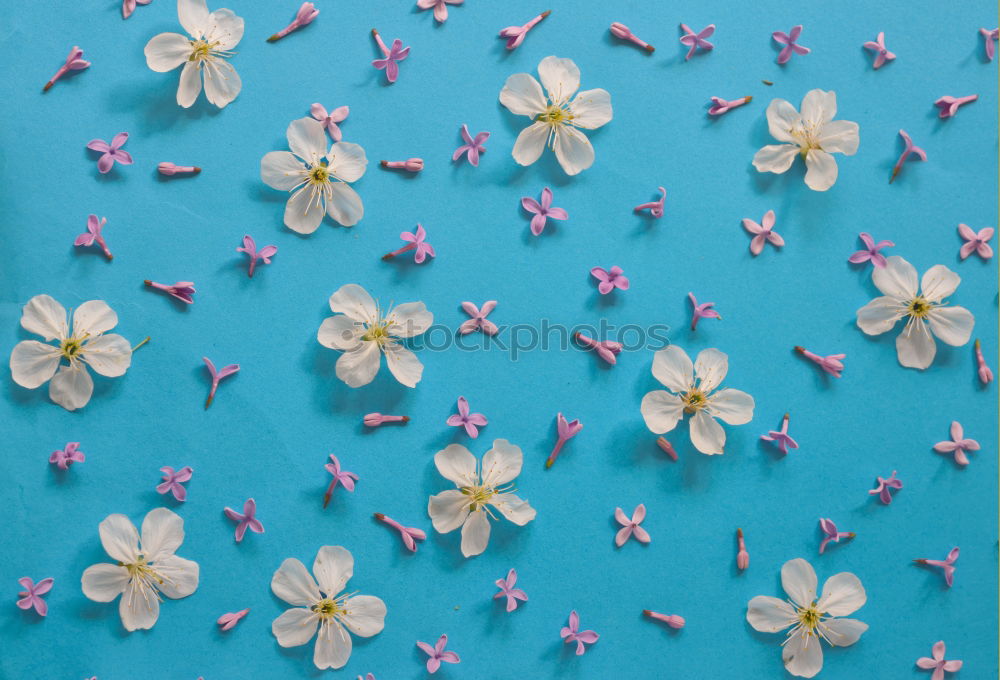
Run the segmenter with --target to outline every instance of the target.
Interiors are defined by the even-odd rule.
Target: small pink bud
[[[746,548],[742,529],[738,528],[737,533],[738,544],[737,565],[740,570],[745,570],[749,565],[749,554]]]
[[[402,169],[411,172],[418,172],[424,169],[424,161],[419,158],[411,158],[404,161],[379,161],[382,167],[394,169]]]
[[[274,42],[284,37],[291,32],[312,22],[319,15],[319,10],[316,10],[312,2],[304,2],[300,7],[291,23],[279,32],[274,34],[267,39],[268,42]]]
[[[163,175],[170,176],[178,174],[197,174],[201,172],[201,168],[196,166],[180,166],[170,162],[162,162],[158,164],[158,172]]]
[[[640,39],[633,34],[627,26],[619,22],[613,22],[610,27],[611,33],[617,38],[631,42],[651,53],[656,49],[653,46]]]
[[[672,444],[664,437],[660,436],[656,441],[657,445],[675,462],[678,460],[678,456]]]
[[[990,368],[987,364],[981,349],[981,344],[979,339],[976,339],[974,344],[978,368],[977,370],[979,379],[983,385],[987,384],[993,380],[993,374]]]
[[[363,421],[364,425],[370,427],[377,427],[390,422],[397,422],[408,423],[410,419],[408,416],[385,415],[378,413],[370,413],[364,416]]]
[[[678,615],[667,615],[649,610],[643,610],[643,614],[654,619],[665,623],[672,628],[676,629],[680,629],[684,627],[686,623],[685,619]]]
[[[54,84],[58,80],[71,70],[82,70],[88,68],[92,63],[83,59],[83,51],[77,46],[73,46],[63,65],[59,68],[50,80],[43,86],[43,92],[47,92]]]

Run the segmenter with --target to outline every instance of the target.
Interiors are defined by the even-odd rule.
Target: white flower
[[[797,558],[784,563],[781,570],[782,586],[790,601],[768,596],[755,596],[748,604],[746,619],[756,631],[775,633],[790,628],[783,646],[782,656],[786,671],[795,676],[811,678],[822,670],[823,654],[820,642],[821,637],[830,645],[843,647],[854,644],[869,626],[855,619],[839,618],[853,613],[866,603],[866,593],[859,579],[853,573],[843,572],[831,576],[824,584],[821,598],[816,602],[817,577],[811,565],[805,559]]]
[[[414,387],[421,379],[423,366],[412,351],[403,346],[397,339],[413,337],[423,334],[433,322],[433,315],[422,302],[410,302],[392,308],[383,315],[369,293],[357,284],[346,284],[339,289],[329,298],[329,305],[335,316],[324,319],[317,333],[319,343],[329,348],[344,351],[336,364],[336,376],[353,388],[369,384],[380,370],[380,353],[385,353],[388,368],[398,381],[408,387]]]
[[[362,219],[364,210],[360,196],[348,185],[363,176],[368,162],[363,147],[349,142],[335,142],[328,149],[323,124],[311,118],[302,118],[292,122],[286,130],[290,151],[275,151],[265,154],[261,161],[261,179],[272,188],[292,192],[285,209],[284,224],[297,233],[309,234],[317,229],[325,213],[343,226],[351,227]]]
[[[17,384],[30,389],[36,388],[50,380],[49,395],[54,402],[70,411],[83,407],[89,402],[93,389],[93,381],[86,366],[107,377],[119,377],[125,373],[131,362],[132,350],[128,341],[120,335],[104,333],[117,325],[118,319],[114,311],[102,300],[85,301],[72,315],[72,334],[69,330],[69,318],[66,311],[58,302],[48,295],[36,295],[26,304],[22,312],[21,324],[24,329],[41,336],[49,343],[56,340],[56,345],[30,340],[22,341],[15,346],[10,357],[10,366],[13,379]],[[66,359],[70,364],[60,365],[62,359]]]
[[[190,34],[190,38],[177,33],[162,33],[153,37],[146,45],[144,51],[149,68],[158,72],[169,72],[184,63],[177,92],[177,103],[184,108],[191,107],[201,91],[203,73],[206,98],[221,109],[234,100],[241,90],[241,80],[233,67],[225,60],[233,55],[232,49],[240,42],[244,32],[244,20],[226,8],[209,13],[205,0],[177,0],[179,24]]]
[[[907,317],[906,325],[896,340],[898,360],[905,367],[924,369],[931,365],[936,353],[936,345],[932,334],[949,345],[960,346],[968,342],[975,323],[973,314],[963,307],[949,306],[942,300],[954,292],[961,281],[959,276],[943,265],[935,265],[924,273],[918,290],[916,269],[900,256],[889,256],[885,267],[873,269],[872,281],[882,294],[857,311],[857,325],[867,335],[877,335],[887,332],[902,318]]]
[[[343,589],[353,574],[354,561],[350,552],[341,546],[324,546],[319,549],[313,565],[313,577],[309,574],[302,562],[294,558],[285,559],[272,578],[271,587],[275,595],[297,608],[287,610],[272,622],[272,632],[281,647],[301,646],[309,642],[319,629],[314,652],[314,663],[320,669],[341,669],[351,657],[352,640],[347,631],[362,637],[370,637],[382,632],[387,609],[384,602],[378,597],[345,593]]]
[[[640,409],[647,426],[653,433],[660,434],[673,430],[686,413],[693,414],[690,425],[690,440],[699,451],[706,454],[722,454],[726,438],[725,432],[715,419],[719,418],[731,425],[740,425],[749,422],[753,415],[754,401],[751,396],[739,390],[727,388],[716,391],[728,372],[728,356],[715,348],[700,351],[692,371],[692,362],[683,350],[674,345],[655,352],[652,368],[652,375],[671,391],[658,390],[647,393],[643,398]]]
[[[120,595],[119,611],[124,627],[129,631],[152,628],[158,619],[161,594],[173,599],[185,598],[197,589],[199,578],[199,565],[193,561],[179,557],[174,554],[184,540],[183,520],[167,508],[157,508],[147,514],[142,522],[141,539],[134,525],[124,514],[111,514],[98,525],[101,541],[106,552],[117,564],[101,563],[87,567],[82,576],[82,590],[86,597],[97,602],[110,602]]]
[[[546,145],[554,150],[558,161],[567,174],[574,175],[590,167],[594,160],[594,150],[586,136],[577,128],[596,129],[610,121],[613,115],[609,93],[602,89],[581,91],[570,101],[580,84],[580,70],[572,60],[548,55],[539,63],[538,70],[542,85],[529,73],[514,74],[508,78],[499,96],[500,102],[514,114],[529,116],[536,121],[520,133],[512,151],[513,158],[519,165],[530,165],[538,160]]]
[[[452,444],[435,454],[435,464],[440,474],[457,486],[459,490],[447,490],[429,498],[428,513],[436,530],[441,533],[447,533],[462,527],[461,551],[465,558],[481,554],[487,546],[490,534],[489,518],[497,519],[490,508],[495,509],[513,523],[522,526],[535,518],[536,512],[528,503],[512,493],[514,480],[522,470],[522,450],[504,439],[497,439],[483,457],[481,464],[469,450],[459,444]]]
[[[769,145],[759,150],[752,161],[758,172],[785,173],[791,166],[798,154],[804,158],[807,168],[805,182],[812,190],[825,191],[835,184],[838,174],[838,167],[831,153],[855,154],[859,144],[859,127],[857,123],[841,120],[833,121],[837,109],[835,92],[826,92],[814,88],[803,97],[801,114],[785,99],[773,99],[766,112],[770,134],[783,144]]]

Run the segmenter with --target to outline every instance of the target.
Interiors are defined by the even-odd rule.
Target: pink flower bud
[[[749,554],[746,548],[742,529],[738,528],[737,533],[738,544],[737,565],[740,570],[745,570],[749,565]]]
[[[643,614],[654,619],[665,623],[672,628],[676,629],[680,629],[684,627],[686,622],[684,618],[678,615],[667,615],[649,610],[643,610]]]
[[[659,436],[656,442],[659,447],[675,462],[678,460],[678,456],[671,443],[664,437]]]
[[[993,380],[993,374],[990,368],[987,364],[981,349],[981,344],[979,339],[976,339],[974,344],[978,368],[977,370],[979,378],[982,384],[987,384]]]
[[[640,39],[633,34],[627,26],[618,22],[613,22],[610,27],[611,33],[617,38],[631,42],[646,50],[651,53],[656,49],[653,46]]]
[[[424,169],[424,161],[419,158],[411,158],[404,161],[388,161],[382,160],[380,163],[382,167],[397,169],[403,169],[410,172],[418,172]]]
[[[319,12],[311,2],[304,2],[300,7],[291,23],[286,27],[280,31],[274,34],[267,39],[268,42],[274,42],[284,37],[295,30],[309,24],[318,16]]]
[[[363,422],[365,426],[372,427],[377,427],[390,422],[400,422],[407,423],[411,419],[407,416],[384,415],[379,413],[368,413],[363,418]]]
[[[197,174],[201,172],[201,168],[196,166],[180,166],[170,162],[160,162],[157,167],[160,174],[168,176],[172,176],[178,174]]]

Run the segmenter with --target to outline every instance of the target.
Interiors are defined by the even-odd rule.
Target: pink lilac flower
[[[764,247],[765,243],[770,243],[776,247],[782,247],[785,243],[782,237],[776,233],[773,229],[775,222],[775,214],[773,210],[769,210],[764,215],[760,224],[748,218],[743,218],[742,225],[746,231],[753,235],[749,248],[751,253],[756,256],[760,254]]]
[[[1000,28],[991,29],[981,28],[980,27],[979,32],[984,38],[984,44],[985,54],[989,62],[993,60],[995,52],[995,47],[993,43],[1000,39]]]
[[[442,662],[455,664],[460,663],[460,658],[456,653],[445,649],[448,639],[446,634],[442,634],[435,645],[433,647],[428,644],[421,641],[416,642],[417,646],[429,656],[426,665],[427,671],[432,674],[437,672]]]
[[[385,415],[378,413],[368,413],[363,418],[363,422],[366,427],[377,427],[390,422],[398,422],[407,423],[411,419],[407,416],[389,415]]]
[[[138,4],[145,5],[149,4],[152,0],[123,0],[122,5],[122,13],[123,19],[129,18],[136,8]]]
[[[933,103],[940,109],[939,114],[939,118],[949,118],[955,116],[960,106],[976,101],[979,98],[977,94],[962,97],[942,96]]]
[[[127,142],[129,135],[127,132],[122,132],[115,135],[110,144],[101,139],[93,139],[86,145],[88,149],[98,152],[102,154],[98,160],[97,166],[100,173],[107,174],[112,168],[116,162],[125,165],[129,165],[133,164],[133,157],[128,153],[120,148]]]
[[[627,26],[619,22],[613,22],[610,26],[610,32],[617,38],[630,42],[651,53],[655,51],[654,47],[646,42],[635,36]]]
[[[927,161],[927,154],[922,148],[915,145],[909,135],[903,129],[898,132],[904,143],[904,148],[901,154],[893,168],[889,181],[890,185],[895,179],[901,170],[904,163],[911,155],[915,156],[919,161]]]
[[[884,32],[879,32],[875,41],[864,42],[863,47],[873,52],[874,56],[873,69],[877,70],[887,61],[894,60],[897,56],[885,47]]]
[[[947,649],[943,640],[934,644],[932,650],[932,658],[922,657],[916,660],[916,665],[920,668],[927,670],[933,670],[930,680],[944,680],[945,676],[945,672],[952,673],[959,671],[963,665],[962,660],[945,660],[944,656]]]
[[[737,555],[737,566],[741,571],[748,568],[750,557],[745,545],[744,533],[741,528],[737,528],[737,535],[738,550]]]
[[[800,346],[795,346],[794,350],[801,355],[817,364],[823,371],[839,379],[844,368],[842,361],[847,355],[842,353],[824,356],[818,355]]]
[[[954,565],[959,556],[959,548],[955,546],[948,554],[945,560],[917,559],[913,561],[917,564],[938,567],[942,569],[945,580],[948,587],[952,587],[954,579],[955,566]]]
[[[79,450],[79,442],[70,442],[65,445],[64,450],[57,450],[52,453],[49,458],[50,464],[55,464],[61,470],[66,470],[74,463],[81,463],[85,461],[85,454]]]
[[[990,227],[984,227],[977,233],[965,224],[959,224],[958,229],[960,236],[967,241],[960,249],[960,258],[965,259],[975,251],[982,259],[990,259],[993,255],[993,251],[988,242],[994,236],[994,228]]]
[[[777,61],[778,64],[784,64],[790,60],[793,54],[804,55],[810,53],[810,49],[797,44],[797,41],[803,29],[803,25],[797,25],[791,29],[788,34],[781,31],[777,31],[771,34],[774,41],[783,46],[778,56]]]
[[[408,244],[396,250],[382,256],[382,260],[386,261],[404,252],[415,250],[414,257],[414,262],[420,264],[424,262],[428,256],[433,257],[437,256],[432,245],[426,242],[426,230],[418,223],[417,228],[415,233],[406,231],[400,233],[400,238]]]
[[[416,5],[422,10],[433,9],[433,14],[434,18],[437,22],[442,23],[446,21],[448,17],[448,12],[447,5],[458,5],[463,4],[464,0],[417,0]]]
[[[656,201],[644,203],[639,205],[634,208],[634,212],[640,212],[644,210],[649,210],[652,217],[657,218],[661,218],[664,214],[664,207],[666,191],[664,187],[660,186],[658,189],[662,196]]]
[[[88,68],[92,63],[83,59],[83,51],[75,45],[70,51],[63,65],[58,69],[53,77],[47,82],[43,88],[43,92],[47,92],[54,84],[58,80],[70,71],[76,71]]]
[[[644,504],[639,504],[635,509],[631,517],[628,517],[620,507],[616,507],[614,515],[616,520],[623,527],[616,532],[615,541],[616,546],[621,547],[631,537],[642,543],[649,543],[651,539],[647,531],[638,525],[644,520],[646,513],[646,509]]]
[[[473,139],[470,134],[467,125],[463,124],[461,128],[461,135],[465,143],[456,149],[451,160],[456,161],[464,155],[466,156],[469,163],[475,167],[478,167],[480,154],[486,151],[484,144],[491,134],[487,131],[478,133]]]
[[[205,404],[206,409],[212,404],[216,391],[221,380],[229,376],[234,374],[240,370],[240,366],[236,364],[225,365],[222,369],[216,370],[215,366],[211,360],[206,357],[202,358],[210,374],[211,380],[211,388]]]
[[[400,39],[395,39],[392,44],[391,48],[387,47],[376,29],[372,29],[371,33],[384,57],[383,59],[377,59],[372,61],[372,65],[379,70],[385,70],[386,74],[386,78],[389,83],[393,83],[397,80],[399,72],[398,62],[405,60],[410,52],[410,47],[404,48]]]
[[[43,617],[47,615],[48,607],[46,601],[41,597],[50,591],[54,583],[54,578],[47,578],[43,579],[36,584],[30,577],[20,577],[18,582],[24,590],[18,593],[19,598],[16,603],[19,608],[23,610],[34,609],[37,614]]]
[[[785,413],[782,420],[781,430],[777,431],[769,431],[767,435],[761,435],[760,439],[766,441],[774,442],[779,450],[783,455],[787,455],[789,448],[795,449],[799,448],[797,442],[787,434],[789,423],[789,414]]]
[[[534,18],[522,26],[510,26],[506,27],[499,32],[499,37],[507,39],[506,48],[512,50],[519,46],[524,40],[529,31],[549,15],[551,11],[547,10]]]
[[[623,270],[617,266],[612,266],[609,271],[599,267],[595,267],[590,270],[591,275],[598,280],[598,290],[603,295],[609,294],[615,289],[628,290],[630,285],[629,279],[623,275]]]
[[[319,14],[319,10],[315,9],[313,2],[304,2],[297,11],[296,16],[288,26],[276,33],[270,36],[267,40],[269,42],[274,42],[284,37],[293,31],[310,24]]]
[[[342,138],[342,132],[338,124],[344,121],[349,116],[349,107],[345,105],[336,108],[329,112],[319,103],[313,103],[310,108],[310,113],[312,117],[320,122],[325,127],[331,138],[334,142],[339,142]]]
[[[661,436],[656,439],[657,446],[662,450],[675,462],[678,460],[678,455],[672,445],[665,437]]]
[[[871,235],[865,232],[861,232],[858,237],[864,242],[866,249],[854,252],[848,259],[849,262],[859,264],[870,261],[875,268],[884,268],[886,265],[886,258],[879,251],[887,247],[894,247],[895,243],[887,240],[883,240],[876,243]]]
[[[176,500],[182,502],[186,500],[187,494],[186,488],[182,485],[191,479],[193,474],[193,468],[189,466],[185,466],[176,471],[170,466],[160,467],[160,471],[163,475],[161,483],[156,486],[156,490],[159,494],[163,495],[170,492]]]
[[[955,462],[961,466],[966,466],[970,462],[965,452],[972,451],[978,451],[981,447],[976,440],[964,438],[964,433],[962,425],[957,421],[952,421],[950,429],[951,440],[942,441],[934,445],[934,450],[941,453],[953,453]]]
[[[389,161],[383,160],[379,162],[382,167],[393,169],[402,169],[411,172],[418,172],[424,169],[424,161],[419,158],[410,158],[404,161]]]
[[[265,246],[258,251],[254,239],[248,235],[243,236],[243,243],[242,247],[237,247],[236,252],[244,252],[249,258],[248,276],[252,278],[254,274],[255,268],[258,260],[270,265],[271,259],[278,251],[277,246],[273,245]]]
[[[481,309],[477,308],[474,303],[467,301],[461,303],[462,308],[471,318],[460,325],[458,332],[464,335],[479,330],[489,335],[495,335],[498,331],[498,327],[486,318],[493,310],[498,302],[494,300],[489,300],[483,304]]]
[[[264,528],[261,522],[255,517],[256,513],[256,504],[254,499],[251,498],[245,501],[242,514],[228,507],[224,508],[224,514],[231,520],[237,522],[235,533],[236,542],[241,542],[247,530],[260,534],[264,533]]]
[[[236,612],[228,613],[224,614],[218,618],[216,623],[220,626],[222,631],[228,631],[232,629],[249,613],[250,609],[246,608]]]
[[[673,629],[680,629],[684,627],[686,623],[685,619],[678,615],[668,615],[649,610],[643,610],[643,614],[648,617],[665,623]]]
[[[695,332],[698,322],[703,318],[722,319],[721,315],[716,311],[713,308],[716,303],[712,302],[699,303],[693,293],[689,292],[688,297],[692,304],[692,311],[691,330]]]
[[[584,346],[594,350],[602,360],[612,365],[616,365],[616,355],[622,351],[622,344],[614,341],[597,341],[580,332],[576,332],[574,338]]]
[[[323,507],[326,508],[332,496],[335,487],[339,484],[343,486],[348,492],[353,492],[355,488],[355,483],[359,478],[357,474],[347,471],[341,469],[339,461],[334,454],[329,454],[330,462],[324,465],[324,468],[332,475],[332,479],[329,484],[324,495]]]
[[[546,468],[551,467],[560,453],[565,443],[570,439],[576,436],[584,426],[576,419],[568,422],[561,412],[557,414],[557,442],[546,462]]]
[[[713,116],[719,116],[735,108],[742,106],[751,102],[753,98],[752,96],[744,96],[731,101],[719,97],[711,96],[712,105],[707,113]]]
[[[518,600],[523,601],[528,601],[528,596],[524,590],[515,587],[517,579],[517,574],[516,570],[512,568],[504,579],[499,579],[495,581],[496,585],[500,588],[500,592],[496,593],[492,599],[506,598],[506,612],[514,611],[518,606]]]
[[[993,380],[993,374],[985,359],[981,347],[980,339],[976,339],[974,345],[975,352],[977,363],[977,370],[978,376],[982,384],[987,384]]]
[[[406,548],[412,552],[416,552],[417,548],[415,541],[418,540],[422,541],[426,539],[426,534],[423,530],[413,527],[406,527],[381,513],[374,513],[374,518],[398,531],[403,542]]]
[[[195,175],[201,173],[201,168],[197,166],[185,166],[177,165],[172,162],[160,162],[157,167],[159,173],[166,176],[172,176],[180,174],[188,174]]]
[[[819,525],[825,536],[821,542],[819,548],[819,553],[823,554],[828,543],[833,542],[838,542],[842,539],[852,539],[857,535],[853,532],[839,532],[833,521],[827,518],[820,518]]]
[[[877,475],[877,488],[868,491],[868,495],[878,495],[881,502],[887,505],[891,503],[892,499],[891,489],[899,490],[904,487],[902,481],[896,478],[897,471],[894,470],[889,478],[883,478]]]
[[[564,220],[568,219],[568,214],[564,209],[556,207],[551,207],[553,194],[549,187],[544,187],[541,193],[541,202],[537,201],[533,198],[529,197],[522,197],[521,204],[524,210],[534,215],[531,220],[530,225],[531,232],[536,236],[542,233],[546,225],[547,219]]]
[[[470,413],[468,401],[461,395],[457,401],[458,413],[449,416],[446,422],[447,425],[457,427],[463,427],[470,438],[477,438],[479,433],[477,426],[481,427],[488,424],[486,417],[480,413]]]
[[[585,644],[592,644],[598,641],[600,635],[592,630],[587,630],[579,631],[579,617],[576,611],[572,610],[569,616],[569,625],[561,629],[560,634],[565,644],[569,644],[576,642],[577,646],[576,651],[576,655],[582,655],[586,652]]]
[[[112,260],[113,256],[107,246],[102,234],[102,230],[107,221],[105,217],[98,219],[97,215],[90,214],[87,220],[87,231],[77,236],[74,242],[74,246],[91,246],[96,242],[101,249],[108,260]]]
[[[165,292],[176,299],[188,304],[193,304],[193,296],[196,292],[193,282],[183,281],[170,285],[154,282],[150,280],[144,280],[144,284],[149,287]]]
[[[685,60],[689,60],[699,48],[705,51],[709,51],[715,48],[713,44],[707,41],[708,37],[712,36],[715,30],[715,25],[711,24],[696,34],[693,30],[681,22],[680,27],[684,34],[679,40],[683,44],[690,48],[686,55]]]

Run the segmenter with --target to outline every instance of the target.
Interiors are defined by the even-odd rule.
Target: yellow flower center
[[[811,633],[816,629],[822,618],[822,614],[813,606],[806,608],[800,608],[798,611],[797,616],[801,626]]]
[[[484,486],[472,486],[468,487],[462,487],[458,490],[471,498],[470,511],[475,511],[487,505],[489,499],[497,493],[496,489],[491,488]]]
[[[83,343],[83,338],[70,337],[62,341],[61,346],[62,356],[71,362],[80,356]]]
[[[373,341],[381,345],[385,343],[390,338],[388,329],[390,322],[382,321],[373,325],[369,326],[362,339],[366,341]]]
[[[119,566],[123,566],[127,569],[130,579],[138,580],[142,582],[154,581],[158,584],[162,585],[164,580],[147,562],[144,556],[140,555],[135,563],[126,563],[118,562]]]
[[[908,302],[907,306],[907,310],[910,315],[917,318],[922,318],[926,317],[932,307],[931,303],[921,296],[919,296]]]
[[[213,49],[219,43],[209,43],[202,39],[194,41],[190,41],[191,47],[191,53],[188,60],[193,62],[206,61],[210,59],[212,55]]]
[[[333,618],[339,614],[343,614],[346,610],[341,607],[339,601],[329,598],[324,598],[311,607],[312,611],[325,620]]]
[[[693,389],[682,397],[685,412],[689,413],[693,413],[707,405],[707,399],[703,392],[698,389]]]
[[[326,184],[329,180],[330,174],[325,163],[321,163],[313,168],[309,171],[309,181],[311,184],[318,185]]]
[[[537,120],[544,123],[555,124],[568,123],[574,118],[570,111],[557,104],[554,104],[547,107],[545,111],[538,115]]]

